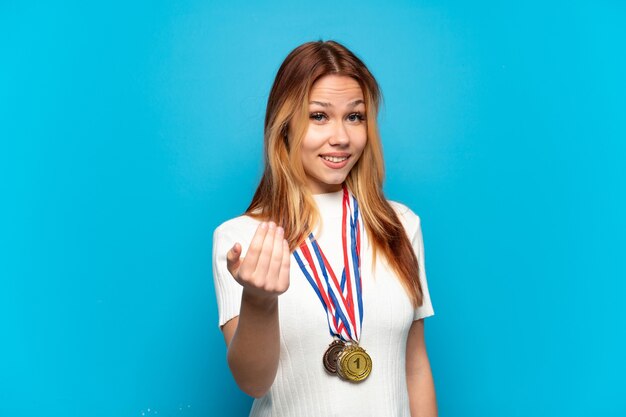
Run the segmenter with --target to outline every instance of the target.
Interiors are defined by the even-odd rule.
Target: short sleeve
[[[227,253],[236,242],[240,242],[243,246],[244,242],[237,238],[236,230],[230,224],[226,223],[220,226],[214,231],[213,238],[213,254],[212,259],[214,284],[216,295],[220,328],[227,322],[240,314],[241,299],[243,288],[234,278],[227,269]]]
[[[420,217],[409,208],[401,203],[390,201],[391,205],[395,208],[405,228],[418,261],[419,271],[419,278],[423,294],[423,302],[421,306],[417,307],[414,311],[413,321],[418,320],[434,315],[434,310],[432,304],[428,287],[425,264],[425,257],[423,237]]]
[[[418,216],[414,214],[417,219],[417,224],[411,242],[414,250],[417,256],[419,269],[419,277],[423,295],[423,304],[415,309],[414,320],[417,320],[434,315],[434,311],[431,300],[427,282],[426,274],[423,237],[421,225],[421,220]]]

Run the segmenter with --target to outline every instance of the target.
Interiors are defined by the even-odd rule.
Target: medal
[[[316,293],[326,313],[330,335],[339,339],[332,342],[323,354],[322,363],[326,371],[332,375],[337,375],[343,380],[360,383],[370,375],[372,367],[372,359],[358,343],[360,338],[363,315],[362,290],[360,270],[360,244],[361,226],[357,201],[344,184],[343,193],[342,239],[344,267],[339,281],[312,232],[293,254],[300,268]]]
[[[347,345],[340,353],[337,359],[337,373],[340,378],[353,382],[361,382],[369,376],[372,368],[372,362],[371,358],[364,349],[357,345]]]
[[[345,343],[341,340],[334,340],[329,346],[325,352],[323,356],[323,363],[324,367],[328,373],[333,374],[337,374],[337,360],[339,355],[345,347]]]

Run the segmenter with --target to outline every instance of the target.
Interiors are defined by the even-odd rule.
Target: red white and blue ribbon
[[[340,277],[335,274],[312,232],[308,237],[293,254],[300,268],[318,296],[326,313],[331,336],[337,336],[346,342],[353,341],[358,343],[360,337],[363,317],[362,288],[360,264],[361,224],[359,218],[359,210],[357,200],[344,184],[343,189],[342,210],[342,255],[344,267]]]

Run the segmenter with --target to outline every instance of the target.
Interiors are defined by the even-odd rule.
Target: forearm
[[[411,373],[407,373],[407,386],[409,394],[411,417],[437,417],[438,413],[435,393],[434,382],[429,362],[425,361],[418,370]]]
[[[243,391],[253,397],[258,398],[264,395],[270,388],[275,378],[278,366],[280,343],[278,312],[278,296],[270,303],[262,303],[250,296],[244,290],[237,328],[228,349],[227,357],[229,366],[236,382]]]

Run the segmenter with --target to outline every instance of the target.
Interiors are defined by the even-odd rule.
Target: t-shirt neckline
[[[314,194],[312,195],[321,213],[342,213],[343,189],[338,191],[334,192],[319,194]]]

